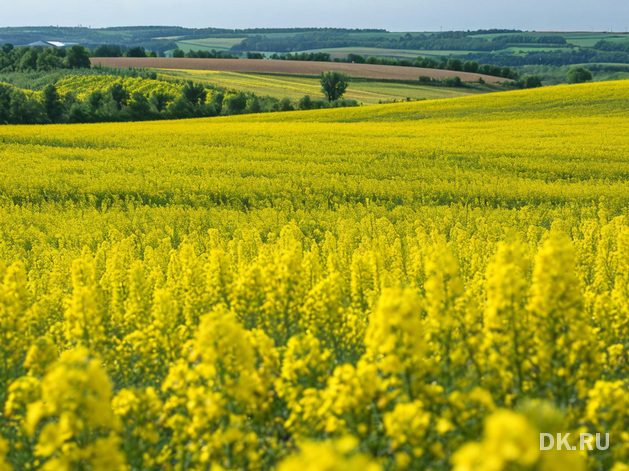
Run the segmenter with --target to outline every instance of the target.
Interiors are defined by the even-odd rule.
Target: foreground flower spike
[[[121,442],[119,434],[123,425],[113,413],[111,405],[112,387],[99,359],[90,355],[89,351],[84,347],[80,347],[75,350],[63,353],[57,362],[51,365],[40,383],[40,398],[29,404],[24,426],[29,435],[37,439],[33,454],[43,462],[42,470],[49,471],[63,469],[78,469],[79,463],[89,463],[91,469],[104,471],[108,469],[122,471],[126,469],[126,460],[121,450]]]

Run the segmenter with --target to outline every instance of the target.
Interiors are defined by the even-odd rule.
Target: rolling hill
[[[302,76],[195,70],[158,69],[160,76],[167,79],[192,80],[203,83],[255,93],[259,95],[268,95],[281,99],[287,97],[296,102],[306,95],[314,99],[324,99],[319,78],[314,76]],[[353,79],[344,97],[368,105],[394,101],[436,99],[471,95],[495,91],[495,88],[479,85],[464,87],[446,87],[407,82],[394,82],[385,80],[367,79]]]
[[[337,71],[345,73],[351,77],[358,77],[388,80],[417,80],[419,76],[428,76],[434,78],[454,77],[459,76],[463,81],[474,82],[481,78],[488,83],[498,83],[507,80],[499,77],[471,73],[437,69],[427,69],[412,67],[403,67],[380,65],[325,62],[317,62],[241,59],[198,59],[176,58],[101,58],[95,57],[91,59],[93,66],[120,67],[203,70],[211,70],[233,72],[302,75],[319,75],[323,72],[332,71]]]
[[[421,469],[467,471],[473,469],[622,470],[627,459],[629,248],[629,80],[358,108],[153,122],[0,127],[0,418],[0,467],[7,469],[58,469],[71,462],[92,469],[245,469],[292,471],[320,465],[343,470]],[[577,429],[610,434],[608,451],[588,453],[575,449],[540,451],[540,432]]]

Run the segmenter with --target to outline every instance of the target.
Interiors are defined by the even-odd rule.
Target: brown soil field
[[[387,80],[417,80],[419,76],[427,76],[438,79],[449,77],[459,76],[464,82],[473,82],[482,77],[487,83],[498,83],[507,80],[502,78],[472,73],[435,69],[366,64],[272,60],[238,59],[206,59],[184,58],[91,58],[92,64],[118,68],[148,68],[171,69],[211,70],[231,72],[281,74],[294,75],[319,75],[323,72],[332,71],[342,72],[351,77]]]

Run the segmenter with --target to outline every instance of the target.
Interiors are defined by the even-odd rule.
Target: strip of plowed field
[[[332,71],[342,72],[352,77],[369,78],[385,80],[417,80],[419,76],[427,76],[438,79],[449,77],[459,76],[463,81],[470,82],[477,81],[482,77],[487,83],[498,83],[506,80],[502,78],[472,73],[435,69],[367,64],[270,60],[240,59],[205,59],[183,58],[91,58],[92,64],[120,68],[132,67],[137,68],[184,69],[197,70],[210,70],[235,72],[263,73],[297,75],[319,75],[323,72]]]

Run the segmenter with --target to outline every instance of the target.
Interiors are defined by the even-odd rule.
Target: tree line
[[[240,58],[226,51],[217,51],[213,49],[211,51],[203,50],[194,51],[192,50],[185,52],[181,49],[177,49],[172,52],[172,56],[176,58],[188,58],[225,59],[235,59]]]
[[[594,49],[601,51],[613,52],[617,51],[618,52],[622,52],[629,53],[629,41],[625,42],[614,42],[610,41],[600,40],[594,45]]]
[[[608,51],[591,48],[581,48],[567,51],[563,50],[551,51],[534,51],[523,53],[518,55],[506,54],[486,54],[472,53],[464,55],[458,55],[457,57],[463,60],[482,61],[492,64],[511,67],[531,65],[558,66],[591,63],[629,63],[629,51],[627,52],[612,50]]]
[[[423,57],[419,56],[414,60],[406,59],[384,58],[371,56],[366,58],[356,54],[349,54],[347,60],[349,62],[412,67],[435,69],[448,70],[462,72],[477,73],[485,75],[500,77],[507,79],[517,80],[519,76],[518,72],[507,67],[502,67],[490,64],[480,64],[475,61],[465,61],[455,58],[449,58],[443,57],[435,58]]]
[[[327,62],[332,61],[330,53],[318,52],[314,52],[308,53],[304,52],[302,53],[279,53],[281,54],[275,53],[270,56],[270,59],[277,60],[285,60],[306,61],[310,61]]]
[[[158,53],[155,51],[147,51],[143,46],[129,47],[122,45],[108,45],[101,45],[93,49],[91,55],[94,57],[157,57]]]
[[[41,93],[24,90],[6,83],[0,83],[0,124],[39,124],[116,122],[170,119],[182,119],[256,113],[290,111],[295,110],[296,106],[288,98],[280,99],[268,96],[259,96],[251,92],[235,91],[218,87],[212,88],[186,80],[179,96],[158,91],[144,93],[137,91],[131,92],[120,82],[113,83],[106,91],[95,90],[80,101],[74,93],[60,94],[57,86],[53,83],[46,85]],[[312,100],[308,97],[297,104],[297,109],[312,109],[345,106],[358,106],[358,102],[351,100],[339,100],[334,103],[328,103],[321,100]]]
[[[240,43],[233,46],[232,51],[277,51],[281,53],[287,53],[304,50],[349,47],[369,47],[389,49],[440,50],[455,50],[489,52],[503,50],[515,44],[542,44],[567,45],[567,40],[561,35],[547,35],[541,36],[522,34],[497,36],[492,40],[476,36],[475,32],[453,31],[438,33],[409,33],[396,37],[389,34],[380,36],[374,35],[360,37],[352,36],[345,32],[308,32],[297,34],[293,37],[276,37],[264,35],[256,35],[250,36]]]
[[[522,35],[502,35],[494,38],[491,42],[491,44],[498,44],[502,46],[504,44],[543,44],[564,45],[568,44],[565,37],[557,35],[544,35],[540,36]],[[497,51],[500,48],[496,48]]]
[[[74,46],[68,49],[60,48],[24,47],[14,47],[10,44],[4,44],[0,49],[0,72],[23,71],[49,71],[57,69],[82,69],[91,67],[89,51],[81,46]]]
[[[102,45],[95,48],[91,51],[78,45],[68,49],[47,47],[15,47],[11,44],[4,44],[0,50],[0,72],[47,71],[59,69],[91,68],[90,57],[132,57],[136,58],[147,57],[158,57],[157,52],[147,50],[143,47],[128,47],[121,45]],[[185,52],[177,48],[173,53],[173,57],[202,58],[237,58],[239,57],[226,51],[208,51],[202,50]]]

